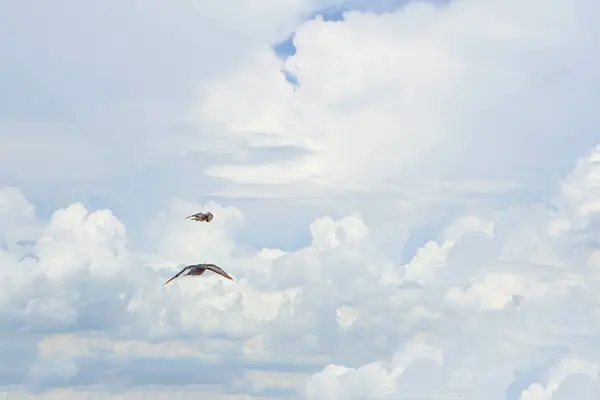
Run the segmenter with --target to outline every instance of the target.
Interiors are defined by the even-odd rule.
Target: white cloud
[[[441,8],[424,2],[411,2],[395,13],[379,15],[348,12],[344,22],[325,22],[318,18],[299,27],[295,35],[296,54],[283,62],[266,51],[257,55],[253,65],[221,79],[206,89],[196,113],[199,118],[219,120],[233,136],[253,146],[270,147],[286,145],[304,147],[309,153],[279,162],[272,161],[249,165],[227,163],[210,167],[207,172],[211,175],[229,178],[238,183],[259,185],[310,182],[317,183],[328,189],[388,189],[391,180],[402,186],[402,194],[414,196],[429,182],[434,182],[446,195],[464,192],[491,193],[519,189],[531,184],[538,188],[545,182],[537,171],[564,172],[565,164],[597,141],[590,108],[580,102],[589,88],[599,86],[594,73],[588,66],[598,61],[588,36],[588,19],[595,11],[587,1],[549,6],[544,2],[534,2],[525,7],[515,1],[504,2],[459,0]],[[300,86],[294,89],[280,78],[282,67],[298,76]],[[573,120],[586,121],[573,141],[573,126],[567,122]],[[532,152],[541,150],[556,157],[531,157]]]
[[[387,367],[378,362],[364,365],[356,369],[352,369],[330,364],[321,371],[313,376],[307,385],[306,394],[308,398],[321,399],[378,398],[385,398],[396,395],[396,381],[413,362],[422,359],[428,359],[433,361],[439,366],[442,362],[442,350],[428,342],[435,341],[436,338],[428,334],[417,334],[414,339],[395,355],[392,364]]]
[[[33,208],[16,189],[7,190],[6,213],[42,227],[29,235],[31,257],[22,259],[5,252],[0,319],[13,326],[9,332],[24,331],[19,341],[32,357],[23,359],[21,379],[11,383],[51,389],[75,387],[85,391],[91,376],[109,378],[114,372],[122,376],[118,381],[145,391],[150,385],[208,385],[217,393],[236,393],[259,397],[272,391],[284,398],[397,398],[420,396],[504,399],[504,392],[513,382],[513,371],[537,367],[541,372],[522,385],[521,399],[549,398],[571,374],[593,374],[599,349],[585,338],[598,333],[596,294],[600,282],[597,267],[589,261],[597,251],[586,239],[596,231],[594,225],[558,233],[545,230],[557,217],[572,222],[581,217],[566,208],[522,207],[491,214],[460,213],[431,239],[452,244],[425,255],[433,248],[430,240],[414,253],[421,260],[399,265],[391,261],[394,249],[377,241],[376,233],[383,225],[373,224],[355,214],[339,219],[319,217],[310,225],[311,243],[290,252],[254,248],[236,240],[235,234],[245,219],[236,207],[176,200],[149,221],[156,251],[141,253],[131,248],[124,225],[108,210],[89,211],[79,203],[56,211],[47,222],[35,219]],[[212,275],[184,277],[165,287],[161,283],[182,265],[210,259],[235,276],[233,283]],[[555,247],[544,264],[536,263],[536,255],[512,244],[517,240],[543,248]],[[189,210],[211,209],[216,217],[209,225],[184,220]],[[581,181],[578,191],[586,192],[595,182]],[[416,276],[428,276],[416,287],[408,283]],[[211,370],[194,382],[194,370]],[[593,161],[594,153],[581,159],[580,166]],[[558,202],[566,201],[558,184]],[[141,365],[153,365],[152,375]],[[444,258],[435,256],[443,248]]]
[[[206,148],[213,148],[209,120],[202,131],[191,132],[176,119],[175,115],[195,89],[209,84],[214,77],[243,66],[258,49],[269,46],[289,34],[303,17],[320,4],[320,0],[294,0],[249,2],[240,0],[188,2],[166,6],[160,2],[110,1],[99,7],[85,6],[76,1],[61,0],[60,7],[41,5],[33,13],[27,3],[3,3],[0,7],[0,42],[6,61],[2,66],[0,109],[0,179],[17,183],[104,180],[162,163],[168,158],[176,160],[181,150],[191,143],[204,143]],[[204,139],[195,140],[199,132]],[[36,28],[23,30],[24,25]]]
[[[297,25],[300,16],[329,1],[185,3],[166,8],[156,3],[118,2],[96,10],[65,2],[80,18],[68,18],[47,7],[30,14],[23,6],[1,6],[0,38],[11,37],[8,71],[35,87],[36,102],[14,90],[12,103],[0,98],[0,238],[0,361],[0,391],[18,398],[115,398],[300,399],[399,398],[516,400],[586,398],[598,391],[600,263],[598,235],[600,138],[594,105],[599,87],[595,35],[600,10],[593,1],[541,2],[455,0],[443,8],[415,2],[394,12],[380,15],[350,11],[343,22],[308,21]],[[235,277],[232,282],[210,273],[162,284],[187,263],[214,262]],[[296,54],[282,62],[268,46],[295,28]],[[183,219],[188,214],[209,209],[216,217],[208,224]],[[296,89],[283,79],[282,68],[298,76]],[[41,30],[23,35],[24,16]],[[210,191],[236,194],[239,198],[207,198]],[[44,71],[22,67],[44,64]],[[34,62],[36,53],[47,62]]]
[[[20,242],[26,242],[36,237],[40,227],[35,218],[35,210],[34,206],[30,204],[19,190],[14,187],[7,187],[0,190],[0,238],[2,243],[12,249]]]
[[[577,358],[566,358],[560,361],[561,362],[549,371],[548,383],[545,388],[537,382],[531,385],[529,389],[523,391],[519,400],[548,400],[552,399],[554,393],[566,379],[572,375],[579,374],[587,375],[594,381],[598,380],[598,368],[597,364],[588,362]]]

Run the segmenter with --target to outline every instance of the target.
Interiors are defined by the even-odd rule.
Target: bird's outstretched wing
[[[184,219],[188,219],[196,217],[203,216],[203,213],[199,212],[200,213],[196,213],[188,216]]]
[[[192,268],[192,266],[186,266],[179,272],[164,283],[165,286],[167,284],[178,277],[186,271]]]
[[[204,265],[206,269],[218,274],[230,280],[233,280],[233,278],[222,269],[219,267],[213,264],[206,264]]]

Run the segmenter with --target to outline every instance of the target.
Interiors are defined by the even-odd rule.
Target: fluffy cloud
[[[243,214],[235,207],[175,200],[149,222],[150,235],[157,244],[153,252],[136,251],[129,243],[124,225],[108,210],[89,211],[79,203],[56,211],[48,221],[38,221],[32,207],[14,187],[1,190],[3,214],[36,227],[2,253],[3,265],[0,318],[8,329],[2,335],[15,342],[3,352],[20,360],[12,366],[21,372],[3,373],[4,385],[48,393],[73,388],[92,395],[92,383],[100,378],[108,387],[130,387],[143,392],[170,385],[189,385],[183,391],[255,396],[274,395],[283,398],[384,398],[452,396],[516,400],[553,398],[574,375],[588,375],[588,394],[596,391],[599,349],[589,341],[599,330],[596,294],[600,286],[597,249],[587,241],[596,233],[593,211],[586,214],[584,225],[579,211],[594,199],[595,180],[576,178],[595,167],[596,149],[557,187],[555,200],[549,205],[531,205],[498,212],[462,213],[402,263],[392,261],[394,250],[378,242],[374,233],[381,228],[356,214],[337,220],[325,216],[310,223],[311,243],[291,251],[253,248],[235,239],[235,233],[244,223]],[[203,261],[216,262],[236,278],[232,283],[213,275],[181,278],[166,287],[161,284],[184,264]],[[183,220],[189,210],[211,209],[216,217],[209,225]],[[514,373],[532,369],[527,381],[516,379]],[[573,202],[572,192],[583,193],[585,201]]]
[[[575,358],[565,358],[558,363],[555,367],[550,370],[547,380],[548,384],[544,387],[538,383],[533,384],[526,390],[522,392],[519,400],[548,400],[552,398],[554,393],[566,379],[573,375],[587,375],[594,381],[598,381],[598,364],[588,362]]]
[[[426,2],[411,2],[395,13],[381,15],[347,12],[343,22],[327,22],[317,18],[298,27],[294,39],[297,52],[283,63],[266,51],[257,55],[253,66],[218,80],[206,89],[196,113],[202,119],[218,119],[235,137],[255,147],[293,146],[305,151],[296,156],[249,165],[223,164],[208,168],[209,175],[229,178],[239,184],[274,185],[313,183],[331,189],[389,190],[391,182],[402,186],[401,194],[429,201],[441,191],[444,195],[500,193],[533,185],[538,189],[550,183],[546,171],[564,173],[567,163],[598,141],[588,90],[600,83],[590,67],[598,62],[588,22],[597,9],[587,0],[549,6],[544,2],[532,2],[524,9],[518,1],[503,2],[459,0],[441,8]],[[299,86],[294,88],[279,77],[282,67],[297,76]],[[440,190],[421,191],[434,182]],[[251,101],[239,93],[252,93]],[[530,156],[542,150],[544,156]],[[580,121],[580,130],[572,122]],[[578,140],[571,140],[576,130]]]
[[[414,361],[425,359],[431,360],[439,366],[442,362],[442,350],[430,343],[434,338],[419,334],[401,351],[394,355],[392,364],[389,369],[378,363],[370,363],[355,370],[335,365],[328,365],[323,371],[313,375],[307,386],[306,391],[309,398],[320,399],[336,399],[361,398],[385,398],[397,394],[397,380]]]
[[[598,90],[596,38],[597,3],[579,0],[566,3],[456,0],[442,7],[416,1],[388,14],[347,12],[343,21],[299,20],[314,8],[336,2],[291,0],[285,2],[181,4],[168,9],[153,3],[119,2],[91,12],[74,3],[30,13],[23,5],[2,5],[0,43],[9,50],[8,76],[14,76],[10,103],[1,93],[0,138],[0,391],[19,398],[58,398],[355,399],[447,398],[505,400],[591,398],[598,393],[600,310],[597,297],[600,281],[599,214],[600,138],[594,106]],[[185,264],[215,262],[235,278],[232,282],[210,273],[162,284]],[[296,54],[282,61],[269,46],[295,29]],[[216,217],[209,225],[183,219],[200,210],[211,210]],[[49,34],[23,34],[24,16]],[[282,69],[298,77],[297,87],[284,80]],[[80,18],[68,18],[58,10],[77,12]],[[42,64],[46,70],[22,68]]]

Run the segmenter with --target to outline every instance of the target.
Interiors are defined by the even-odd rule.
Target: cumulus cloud
[[[415,1],[386,14],[346,11],[343,21],[300,20],[314,9],[336,1],[186,3],[166,8],[158,3],[114,2],[94,11],[68,1],[61,7],[0,6],[0,43],[11,56],[4,68],[14,77],[9,97],[1,95],[0,130],[0,360],[0,391],[17,398],[331,399],[463,399],[524,400],[591,398],[600,391],[598,382],[600,254],[598,239],[600,134],[594,107],[598,90],[596,42],[597,1],[577,0],[566,3],[456,0],[441,7]],[[235,278],[232,282],[210,273],[162,284],[185,264],[215,262]],[[269,46],[294,31],[295,54],[282,61]],[[207,225],[183,219],[196,211],[211,211],[216,217]],[[285,81],[283,70],[299,79],[297,86]],[[19,27],[40,25],[34,34]],[[44,64],[45,71],[25,67]]]
[[[283,62],[266,51],[256,56],[253,66],[222,78],[206,89],[196,113],[201,118],[217,119],[236,137],[258,147],[296,146],[309,152],[284,161],[270,161],[253,165],[223,164],[208,168],[207,174],[228,178],[239,184],[278,185],[312,182],[331,189],[390,189],[390,181],[402,186],[402,194],[422,198],[421,190],[435,182],[445,195],[501,193],[534,185],[538,189],[549,183],[546,172],[563,173],[569,162],[595,143],[597,126],[584,122],[573,141],[572,121],[592,121],[592,109],[585,105],[586,89],[599,83],[589,66],[598,63],[586,22],[596,10],[590,1],[548,6],[544,1],[522,8],[520,2],[471,1],[461,0],[441,7],[425,2],[411,2],[397,12],[381,15],[347,11],[343,21],[312,20],[297,28],[294,38],[296,53]],[[294,88],[278,77],[282,68],[297,76],[299,86]],[[252,93],[252,103],[238,93]],[[544,156],[530,156],[542,150]]]
[[[519,400],[548,400],[552,398],[554,393],[566,379],[573,375],[587,375],[595,382],[598,378],[598,368],[597,364],[574,358],[565,358],[550,370],[549,375],[547,379],[548,383],[545,387],[537,383],[532,384],[529,389],[522,392]]]
[[[395,355],[390,367],[386,368],[380,363],[372,363],[364,365],[356,369],[352,369],[330,364],[320,372],[312,376],[307,385],[306,392],[308,398],[322,399],[378,398],[385,398],[396,394],[396,381],[403,373],[405,369],[415,361],[422,359],[430,359],[438,365],[442,364],[442,350],[427,342],[434,342],[436,338],[426,334],[417,334],[414,339]]]
[[[492,213],[462,213],[440,230],[439,237],[428,241],[401,265],[390,260],[394,250],[380,244],[372,233],[380,228],[356,214],[337,219],[321,217],[305,228],[311,232],[312,242],[291,252],[254,248],[235,239],[236,230],[244,223],[243,214],[235,207],[175,200],[148,223],[157,244],[153,252],[134,251],[128,241],[125,226],[108,210],[89,210],[77,203],[55,211],[48,221],[38,220],[33,207],[16,188],[3,189],[4,214],[40,228],[29,233],[28,255],[18,259],[18,247],[4,253],[1,318],[8,331],[2,334],[18,342],[12,351],[20,354],[19,371],[8,384],[44,393],[76,387],[89,392],[94,379],[105,379],[108,386],[146,391],[167,385],[201,385],[214,393],[258,396],[277,393],[283,398],[445,398],[550,399],[572,375],[590,375],[589,391],[596,390],[598,348],[589,341],[598,331],[596,293],[600,284],[597,264],[593,262],[597,249],[584,240],[595,232],[593,224],[557,232],[549,228],[555,220],[578,221],[581,215],[560,204],[572,204],[562,188],[572,183],[571,175],[557,185],[554,205],[533,205]],[[206,260],[219,264],[236,278],[232,283],[214,275],[182,278],[167,287],[161,283],[182,265]],[[197,224],[183,219],[189,209],[211,209],[215,214],[214,224]],[[527,382],[517,382],[513,374],[532,367],[536,371]],[[581,159],[574,171],[594,165],[596,150]],[[593,192],[595,181],[579,180],[578,192]],[[506,397],[508,387],[521,384],[517,397]],[[553,247],[542,264],[535,253]]]

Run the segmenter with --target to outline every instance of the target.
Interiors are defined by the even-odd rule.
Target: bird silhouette
[[[198,276],[203,274],[207,269],[226,278],[233,281],[233,278],[218,266],[214,264],[206,263],[201,264],[197,264],[185,266],[181,271],[165,282],[164,286],[187,271],[184,276]]]
[[[210,212],[205,213],[199,212],[200,213],[193,214],[185,218],[187,219],[191,219],[200,222],[209,222],[213,219],[214,215]]]

